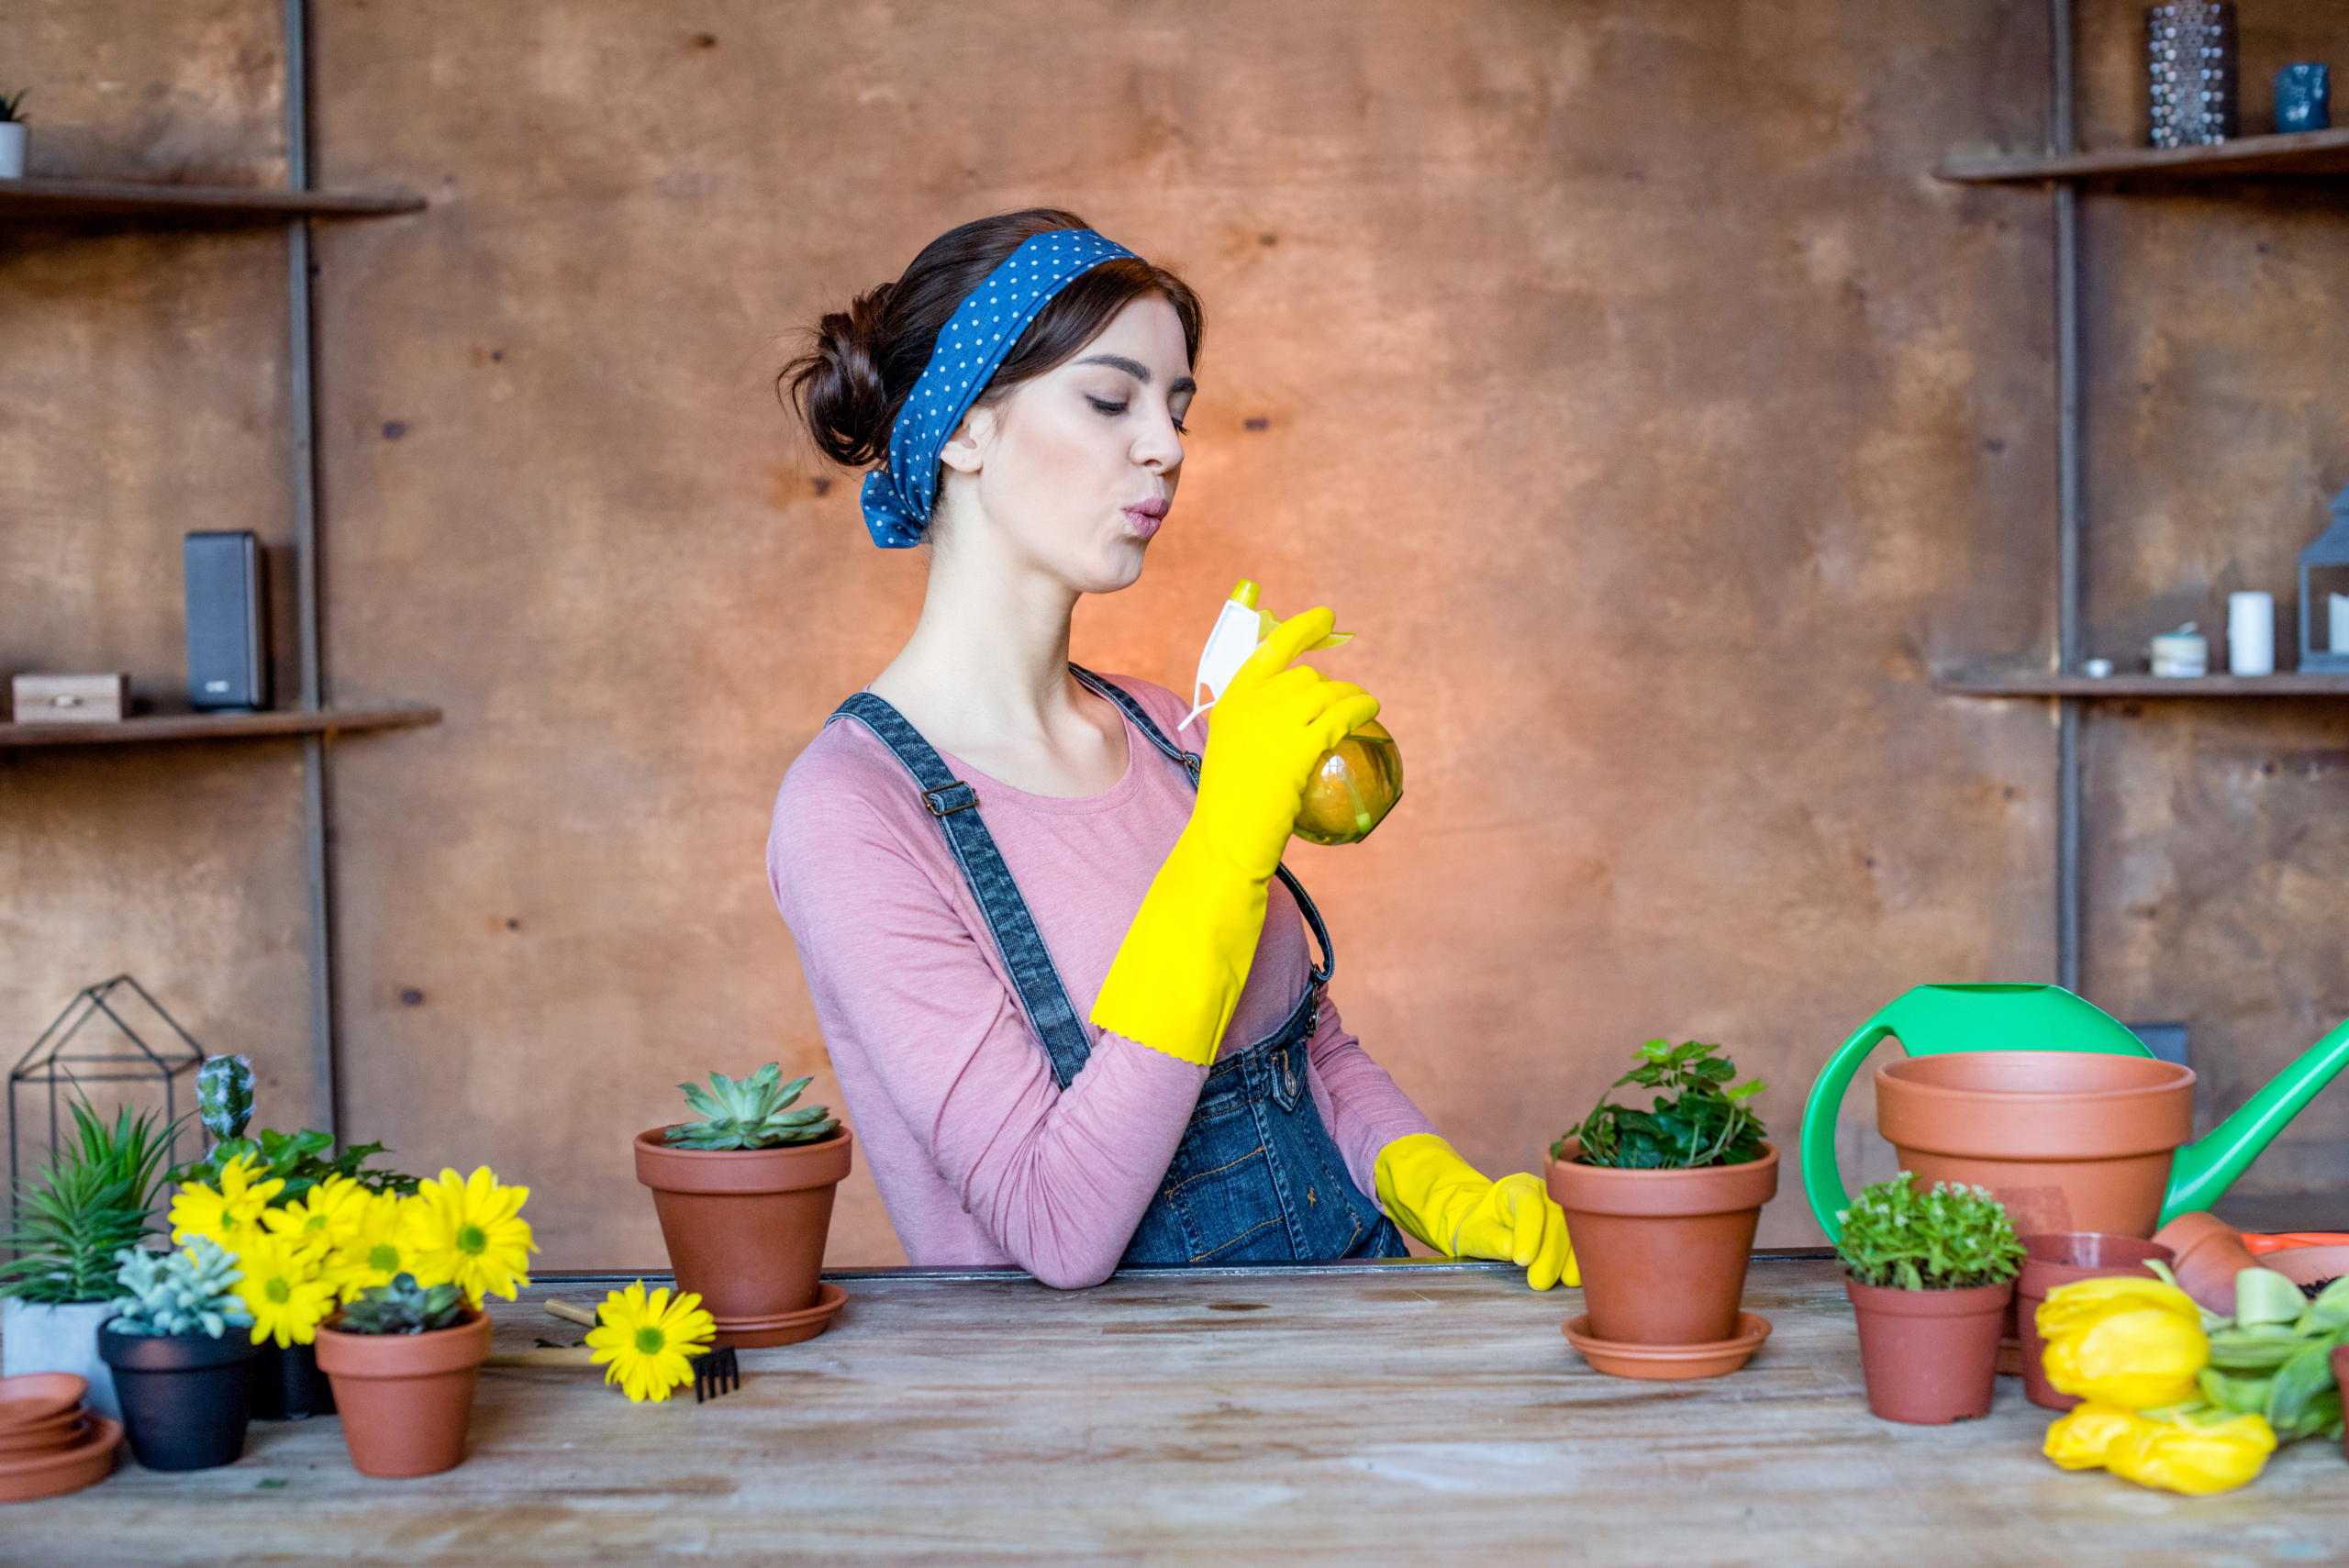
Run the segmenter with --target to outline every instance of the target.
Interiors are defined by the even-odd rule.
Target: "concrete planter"
[[[0,1301],[0,1376],[41,1372],[67,1372],[83,1377],[89,1385],[85,1402],[89,1409],[118,1422],[121,1415],[112,1373],[98,1352],[98,1330],[114,1314],[111,1302],[79,1303],[62,1306],[34,1305],[11,1296]]]

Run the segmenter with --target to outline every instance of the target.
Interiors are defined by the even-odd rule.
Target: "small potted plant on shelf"
[[[253,1077],[249,1058],[226,1056],[209,1059],[197,1073],[198,1112],[214,1142],[202,1158],[170,1173],[182,1190],[172,1209],[174,1240],[203,1233],[247,1259],[248,1272],[260,1265],[306,1305],[301,1310],[272,1310],[252,1365],[252,1416],[262,1420],[297,1419],[335,1411],[330,1384],[317,1369],[314,1327],[340,1296],[389,1278],[393,1271],[378,1268],[363,1283],[352,1284],[344,1270],[328,1284],[331,1249],[316,1244],[328,1234],[341,1236],[372,1221],[380,1230],[395,1211],[388,1200],[417,1191],[418,1178],[370,1163],[385,1151],[381,1143],[355,1144],[335,1155],[331,1135],[317,1130],[247,1132],[253,1109]]]
[[[1855,1312],[1869,1408],[1880,1418],[1915,1424],[1941,1424],[1987,1416],[1991,1406],[2003,1318],[2025,1253],[2004,1208],[1987,1188],[1944,1183],[1920,1194],[1905,1171],[1890,1180],[1865,1187],[1838,1218],[1843,1231],[1835,1250],[1847,1269],[1846,1288]]]
[[[62,1372],[87,1379],[89,1407],[111,1418],[120,1416],[111,1375],[98,1353],[98,1328],[115,1313],[120,1254],[148,1236],[168,1150],[167,1131],[153,1116],[122,1107],[109,1128],[83,1100],[71,1105],[74,1138],[51,1151],[39,1177],[20,1192],[18,1228],[0,1243],[17,1256],[0,1265],[0,1373]]]
[[[1656,1040],[1640,1047],[1637,1065],[1613,1084],[1655,1090],[1649,1110],[1619,1105],[1607,1096],[1552,1147],[1546,1182],[1564,1213],[1583,1274],[1588,1338],[1606,1345],[1670,1347],[1682,1353],[1647,1372],[1623,1367],[1626,1375],[1680,1377],[1734,1370],[1768,1334],[1767,1322],[1739,1311],[1742,1284],[1761,1208],[1776,1191],[1779,1157],[1749,1102],[1765,1087],[1759,1080],[1734,1085],[1737,1069],[1717,1045]]]
[[[680,1084],[690,1107],[705,1119],[646,1130],[633,1140],[637,1178],[651,1188],[680,1293],[698,1294],[714,1318],[718,1344],[743,1347],[791,1344],[824,1332],[846,1296],[821,1284],[819,1275],[836,1186],[851,1172],[852,1134],[821,1106],[795,1106],[809,1078],[781,1082],[779,1063],[770,1062],[739,1082],[713,1071],[709,1089]]]
[[[462,1462],[479,1367],[490,1350],[491,1323],[487,1315],[453,1282],[421,1287],[414,1274],[403,1272],[387,1284],[365,1288],[317,1333],[318,1362],[332,1380],[347,1446],[355,1468],[364,1474],[390,1479],[443,1473]]]
[[[23,176],[27,149],[28,135],[21,106],[27,95],[23,90],[11,95],[0,93],[0,178],[17,178]]]
[[[236,1258],[209,1239],[200,1237],[177,1252],[127,1250],[120,1254],[119,1285],[127,1294],[111,1304],[115,1314],[99,1330],[99,1354],[111,1370],[133,1455],[149,1470],[168,1471],[206,1469],[234,1462],[242,1453],[250,1410],[247,1365],[254,1357],[251,1315],[234,1288],[241,1279]]]

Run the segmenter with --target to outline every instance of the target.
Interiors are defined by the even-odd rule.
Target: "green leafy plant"
[[[333,1136],[312,1129],[290,1134],[265,1129],[250,1137],[246,1131],[253,1108],[252,1074],[249,1059],[238,1055],[208,1059],[197,1073],[198,1109],[204,1124],[216,1141],[201,1158],[171,1171],[170,1181],[217,1185],[221,1168],[240,1156],[266,1167],[255,1173],[255,1180],[281,1179],[286,1184],[273,1201],[273,1207],[295,1203],[328,1176],[343,1176],[375,1193],[414,1194],[420,1184],[416,1176],[368,1164],[371,1159],[389,1151],[380,1141],[352,1146],[332,1155]]]
[[[468,1318],[463,1292],[452,1282],[421,1288],[413,1273],[403,1272],[386,1284],[367,1288],[343,1308],[340,1318],[331,1326],[345,1332],[373,1336],[423,1333],[451,1327]]]
[[[1615,1104],[1604,1095],[1583,1122],[1570,1129],[1552,1147],[1553,1158],[1563,1158],[1567,1140],[1580,1139],[1579,1163],[1629,1169],[1689,1169],[1745,1163],[1761,1158],[1766,1129],[1746,1103],[1766,1087],[1759,1079],[1731,1087],[1737,1071],[1732,1061],[1714,1055],[1721,1047],[1690,1040],[1675,1046],[1656,1039],[1639,1048],[1640,1065],[1615,1082],[1610,1089],[1634,1084],[1660,1091],[1648,1112]]]
[[[228,1328],[250,1329],[254,1319],[234,1287],[243,1277],[236,1257],[208,1237],[198,1236],[180,1251],[165,1252],[134,1249],[120,1252],[117,1282],[128,1294],[112,1303],[116,1316],[108,1325],[117,1333],[138,1335],[191,1335],[201,1332],[218,1340]]]
[[[690,1107],[707,1119],[669,1129],[665,1138],[673,1146],[697,1151],[750,1150],[815,1141],[831,1135],[840,1125],[822,1106],[792,1109],[799,1094],[813,1081],[805,1076],[782,1084],[779,1064],[772,1062],[740,1082],[712,1071],[708,1091],[691,1084],[679,1084]]]
[[[2199,1317],[2209,1340],[2209,1363],[2198,1373],[2203,1400],[2182,1408],[2192,1412],[2207,1407],[2225,1415],[2254,1413],[2266,1417],[2280,1442],[2321,1436],[2338,1442],[2343,1431],[2343,1402],[2331,1362],[2332,1349],[2349,1340],[2349,1279],[2336,1279],[2311,1300],[2286,1276],[2265,1268],[2246,1268],[2235,1274],[2237,1310],[2231,1318],[2202,1309]],[[2155,1262],[2147,1266],[2173,1284],[2176,1278],[2165,1265]]]
[[[1853,1277],[1863,1284],[1914,1290],[1966,1288],[2004,1283],[2019,1273],[2025,1253],[2002,1205],[1984,1187],[1939,1183],[1928,1194],[1916,1191],[1911,1173],[1904,1171],[1892,1179],[1865,1187],[1837,1218],[1843,1231],[1835,1250]]]
[[[18,1188],[18,1224],[0,1243],[18,1255],[0,1267],[0,1293],[41,1306],[100,1302],[115,1296],[119,1253],[139,1244],[150,1231],[171,1131],[151,1114],[121,1107],[110,1128],[79,1097],[71,1106],[75,1135],[50,1152],[39,1177]]]
[[[28,117],[21,113],[21,106],[29,90],[21,90],[13,95],[0,94],[0,123],[24,123]]]

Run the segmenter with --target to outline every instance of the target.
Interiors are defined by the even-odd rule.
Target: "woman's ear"
[[[943,466],[960,473],[976,475],[983,468],[984,453],[997,431],[996,411],[991,407],[974,407],[966,411],[954,431],[940,450],[939,460]]]

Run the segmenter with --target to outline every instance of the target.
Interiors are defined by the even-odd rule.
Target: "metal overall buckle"
[[[923,791],[921,796],[926,806],[932,816],[941,818],[959,811],[975,808],[979,803],[975,792],[963,781],[955,780],[946,786]],[[951,806],[941,804],[941,798],[957,790],[967,791],[968,798]]]

